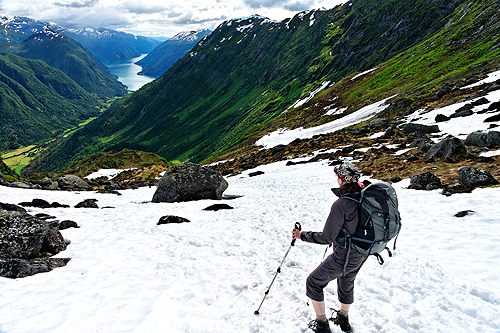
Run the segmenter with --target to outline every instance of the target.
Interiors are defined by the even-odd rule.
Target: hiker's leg
[[[316,319],[321,320],[326,322],[328,320],[326,316],[325,302],[323,301],[319,302],[312,300],[311,301],[316,315]]]
[[[319,302],[324,302],[324,295],[323,290],[327,285],[331,281],[343,275],[343,271],[342,273],[343,268],[341,265],[337,264],[332,255],[330,255],[309,275],[306,281],[306,294],[312,301]]]
[[[346,317],[348,316],[349,309],[351,304],[345,304],[341,303],[340,313]]]
[[[338,278],[337,280],[338,298],[341,304],[348,305],[352,304],[354,300],[354,282],[357,275],[360,269],[365,261],[367,256],[361,254],[355,251],[351,251],[349,262],[346,275]]]

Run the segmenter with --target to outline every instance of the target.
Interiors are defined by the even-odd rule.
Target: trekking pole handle
[[[300,222],[295,222],[295,224],[294,228],[300,230],[301,230],[301,226]],[[295,244],[296,239],[293,239],[291,243],[291,246],[294,246]]]

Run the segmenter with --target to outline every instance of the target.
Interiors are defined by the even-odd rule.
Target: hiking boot
[[[337,317],[333,318],[333,312],[332,314],[332,318],[329,319],[335,323],[333,324],[340,326],[341,330],[344,332],[348,333],[352,333],[352,330],[350,325],[349,322],[348,316],[345,316],[340,313],[340,311],[336,310],[334,310],[334,314],[335,312]]]
[[[316,320],[312,320],[309,324],[309,327],[313,332],[318,333],[331,333],[331,330],[328,321],[326,322],[320,320],[314,319]]]

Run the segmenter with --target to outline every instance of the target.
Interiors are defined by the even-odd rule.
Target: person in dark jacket
[[[350,162],[346,161],[334,168],[339,187],[332,190],[339,198],[334,202],[322,232],[304,231],[294,229],[292,234],[293,238],[312,243],[321,244],[333,244],[334,252],[323,261],[308,277],[306,281],[306,294],[311,300],[317,318],[310,322],[309,326],[314,332],[323,333],[331,332],[326,315],[323,290],[331,280],[337,280],[338,298],[341,304],[340,310],[335,310],[336,317],[331,319],[337,325],[345,332],[351,332],[348,316],[349,309],[354,300],[354,282],[357,274],[368,256],[355,251],[347,251],[343,229],[352,234],[356,231],[358,220],[358,203],[352,197],[359,199],[359,194],[362,188],[369,184],[368,182],[363,183],[359,181],[361,174],[360,170]]]

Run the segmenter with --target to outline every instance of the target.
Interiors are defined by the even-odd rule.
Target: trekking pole
[[[292,246],[296,245],[295,244],[296,239],[293,239],[281,263],[277,270],[277,271],[270,285],[265,293],[264,297],[259,307],[254,313],[255,315],[259,315],[260,314],[259,311],[264,301],[270,290],[270,289],[274,282],[279,272],[280,273],[281,272],[281,268]],[[295,228],[299,230],[301,230],[301,224],[298,222],[295,223]]]

